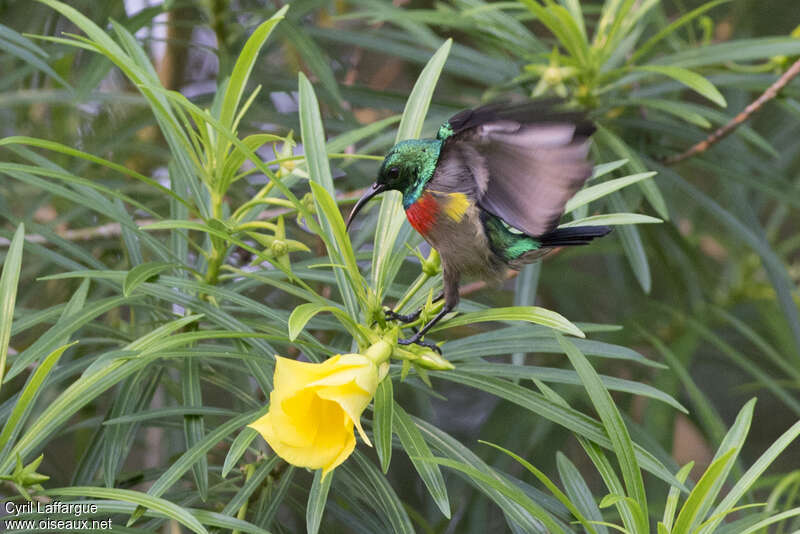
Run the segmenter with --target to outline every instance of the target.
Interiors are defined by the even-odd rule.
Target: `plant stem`
[[[239,510],[237,514],[237,518],[245,521],[249,502],[248,498],[242,505]],[[244,484],[251,478],[255,471],[255,466],[252,464],[247,464],[245,471]],[[231,534],[238,534],[241,532],[238,530],[233,530]]]
[[[708,150],[711,146],[719,141],[731,133],[738,127],[749,119],[752,114],[757,111],[767,102],[772,99],[795,77],[800,73],[800,59],[798,59],[787,71],[760,96],[729,122],[718,129],[702,141],[694,145],[682,153],[665,159],[664,163],[668,165],[673,165]]]
[[[405,294],[401,299],[396,305],[393,312],[398,313],[420,288],[430,279],[430,275],[424,272],[418,277],[414,284],[409,288]]]

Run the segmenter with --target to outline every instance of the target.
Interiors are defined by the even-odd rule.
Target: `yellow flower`
[[[344,461],[353,451],[355,446],[354,424],[365,443],[371,444],[360,423],[360,416],[373,397],[379,382],[378,366],[372,359],[360,354],[346,354],[334,356],[320,364],[303,362],[277,357],[274,379],[274,388],[270,395],[270,407],[268,413],[249,425],[260,433],[277,455],[293,465],[315,469],[323,468],[323,477]]]

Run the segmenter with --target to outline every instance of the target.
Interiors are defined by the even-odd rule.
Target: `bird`
[[[442,309],[410,338],[397,340],[400,345],[419,344],[441,352],[438,346],[422,339],[429,329],[456,307],[459,301],[459,285],[462,275],[492,282],[501,280],[509,267],[517,270],[559,247],[584,245],[611,232],[609,226],[584,226],[557,228],[566,204],[593,174],[589,159],[590,139],[596,128],[583,112],[564,109],[562,102],[551,100],[529,100],[519,103],[494,103],[459,112],[441,125],[435,138],[405,140],[394,145],[382,162],[375,182],[356,203],[349,214],[346,225],[348,230],[356,215],[370,199],[386,191],[399,191],[409,224],[440,254],[444,287],[437,300],[444,298]],[[387,318],[407,323],[418,320],[422,309],[404,316],[387,309]]]

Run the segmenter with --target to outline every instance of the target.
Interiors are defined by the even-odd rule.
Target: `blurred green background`
[[[799,56],[800,46],[785,39],[800,25],[797,0],[737,0],[721,3],[658,44],[654,57],[728,43],[741,48],[722,60],[695,66],[726,97],[725,109],[669,78],[622,78],[617,85],[593,94],[579,76],[542,88],[538,66],[551,64],[556,43],[521,3],[471,0],[388,2],[377,0],[337,1],[294,1],[255,65],[251,80],[264,86],[238,127],[241,135],[263,132],[299,137],[297,74],[304,71],[314,84],[327,133],[331,138],[401,113],[419,71],[446,37],[455,40],[435,92],[423,134],[432,137],[438,124],[457,111],[498,97],[560,94],[588,106],[596,119],[623,144],[598,140],[594,156],[597,163],[621,159],[631,150],[630,171],[653,170],[666,211],[655,209],[648,196],[636,188],[619,197],[628,210],[669,219],[619,232],[584,249],[563,251],[544,259],[540,275],[527,271],[498,288],[472,287],[467,299],[498,306],[514,305],[523,281],[539,280],[534,302],[578,322],[623,326],[590,337],[634,350],[669,367],[657,369],[610,359],[592,361],[602,373],[650,384],[680,400],[690,413],[641,397],[614,393],[615,401],[629,419],[634,439],[661,449],[679,465],[695,460],[695,475],[707,467],[722,435],[746,401],[758,396],[753,423],[741,460],[747,466],[800,417],[800,231],[800,81],[793,82],[734,134],[701,155],[676,166],[662,166],[661,159],[683,151],[745,108]],[[40,50],[18,43],[10,33],[58,36],[77,29],[50,8],[27,0],[0,0],[0,136],[32,136],[56,141],[121,164],[167,184],[169,153],[143,97],[103,56],[33,38]],[[227,73],[251,30],[274,13],[283,2],[221,0],[154,2],[68,2],[103,28],[111,18],[133,32],[146,49],[165,88],[179,91],[203,108],[211,106],[221,72]],[[129,270],[131,258],[118,225],[63,196],[0,173],[0,257],[20,220],[35,237],[26,250],[15,314],[20,319],[69,300],[81,281],[36,279],[81,266]],[[507,446],[549,474],[556,471],[556,451],[566,452],[598,492],[601,484],[572,434],[511,403],[443,381],[435,381],[441,399],[419,394],[413,381],[394,390],[405,409],[453,434],[492,465],[524,479],[524,470],[498,451],[474,447],[478,438]],[[403,501],[427,519],[419,521],[435,532],[481,532],[486,525],[507,529],[497,509],[467,485],[458,486],[451,500],[467,502],[447,527],[405,457],[396,454],[388,477]],[[51,475],[51,485],[67,485],[116,393],[109,391],[73,416],[69,431],[48,441],[40,471]],[[179,424],[141,426],[120,475],[123,487],[134,487],[184,449]],[[134,198],[156,212],[169,213],[169,198],[148,186],[74,158],[49,153],[50,162]],[[346,212],[351,193],[372,183],[379,161],[332,160],[335,182]],[[800,446],[794,443],[775,463],[755,494],[762,499],[800,467]],[[126,312],[114,310],[82,329],[82,336],[101,344],[125,331]],[[394,141],[392,120],[348,148],[352,153],[382,155]],[[651,33],[704,3],[665,0],[653,8]],[[249,286],[249,295],[276,310],[292,310],[294,299],[279,289]],[[237,380],[204,383],[204,404],[236,407],[229,390]],[[232,207],[245,203],[265,183],[255,174],[228,190],[226,199]],[[56,315],[13,336],[11,357],[31,345],[54,320]],[[310,246],[313,255],[295,257],[311,265],[325,250],[293,222],[286,233]],[[564,366],[564,357],[539,351],[512,357],[532,365]],[[558,388],[575,406],[592,412],[579,387]],[[28,377],[23,372],[0,389],[0,402],[8,401]],[[169,379],[155,398],[176,396],[178,369],[165,369]],[[657,98],[685,104],[677,113],[636,101]],[[399,286],[413,282],[419,268],[410,261],[397,277]],[[598,19],[601,2],[580,3],[590,25]],[[241,248],[230,255],[228,264],[244,268],[252,258]],[[494,325],[476,325],[455,332],[457,336],[493,330]],[[0,147],[0,161],[16,161],[21,154]],[[130,208],[136,222],[148,222],[150,215]],[[785,38],[778,46],[754,40],[768,37]],[[797,491],[781,505],[785,510],[797,504]],[[509,356],[492,354],[489,359],[511,361]],[[272,160],[270,146],[258,153]],[[636,53],[632,45],[620,61]],[[654,494],[668,490],[653,483]],[[290,342],[275,343],[290,352]]]

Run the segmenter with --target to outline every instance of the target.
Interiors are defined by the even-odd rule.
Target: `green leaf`
[[[547,383],[558,383],[579,385],[581,382],[578,375],[574,371],[542,366],[534,366],[493,362],[491,363],[470,363],[459,365],[457,372],[473,374],[479,376],[491,376],[518,380],[525,379],[535,379]],[[605,387],[613,391],[620,391],[655,399],[665,403],[684,413],[689,413],[680,403],[671,396],[647,384],[611,376],[599,375]]]
[[[472,359],[494,355],[507,354],[517,352],[562,353],[561,347],[554,338],[550,329],[543,327],[535,327],[526,324],[496,329],[453,340],[448,342],[448,359],[452,361]],[[584,339],[575,339],[574,343],[586,355],[625,360],[666,370],[667,366],[646,358],[637,352],[625,347],[597,341]],[[589,331],[585,325],[584,330]]]
[[[392,379],[388,376],[380,382],[375,394],[374,399],[373,434],[375,445],[375,449],[381,465],[381,469],[384,474],[387,473],[391,460],[392,452],[392,443],[394,400]]]
[[[714,443],[721,443],[726,433],[727,427],[707,396],[697,385],[679,357],[670,350],[661,340],[640,328],[636,328],[642,336],[658,351],[685,388],[693,407],[693,412],[698,418],[704,429],[711,437]],[[680,343],[675,343],[676,347]]]
[[[737,460],[738,452],[742,450],[752,422],[756,400],[754,397],[742,407],[730,429],[722,440],[712,460],[712,465],[729,451],[735,450],[733,457],[707,482],[706,495],[699,503],[696,514],[698,521],[692,521],[693,526],[707,516],[708,512],[716,501],[719,494],[728,478],[729,474]],[[688,498],[684,506],[689,503]],[[693,491],[698,488],[696,485]]]
[[[800,39],[790,36],[738,39],[726,42],[711,44],[700,47],[693,47],[659,58],[658,63],[666,65],[674,65],[687,68],[724,64],[724,63],[734,61],[740,64],[749,61],[769,58],[780,55],[793,56],[800,54]]]
[[[596,524],[604,519],[602,514],[586,482],[576,467],[564,454],[559,451],[556,456],[556,462],[559,475],[566,492],[566,501],[562,501],[566,507],[568,501],[571,506],[581,511],[577,514],[572,512],[577,517],[583,516],[582,523],[593,522],[597,527],[596,532],[599,534],[608,534],[606,526]],[[585,526],[587,530],[596,530],[589,526]]]
[[[225,94],[220,113],[220,123],[230,129],[235,130],[234,120],[240,102],[257,57],[262,47],[275,27],[284,17],[289,7],[285,5],[267,20],[260,24],[248,39],[240,53],[234,66],[229,80],[226,86]]]
[[[17,356],[14,364],[8,372],[5,381],[9,380],[21,373],[30,363],[44,357],[58,347],[66,343],[71,335],[83,326],[103,314],[115,308],[137,302],[141,296],[127,297],[120,296],[108,298],[90,302],[80,309],[66,316],[62,315],[57,323],[41,336],[31,345]]]
[[[197,407],[202,406],[202,394],[200,380],[200,363],[195,359],[189,358],[183,361],[183,371],[181,375],[182,405],[188,407]],[[205,433],[205,423],[202,415],[187,415],[183,416],[184,435],[187,449],[191,448],[197,443],[202,441]],[[201,501],[206,501],[208,497],[208,459],[206,455],[202,455],[192,467],[194,478]]]
[[[343,133],[331,139],[327,142],[326,149],[329,153],[345,151],[350,146],[355,144],[364,139],[370,138],[375,136],[388,127],[400,121],[401,115],[394,115],[389,117],[376,121],[364,126]]]
[[[6,367],[6,361],[9,345],[12,322],[18,283],[20,273],[24,238],[24,224],[20,224],[13,237],[3,264],[2,275],[0,275],[0,387],[2,385]]]
[[[126,297],[130,296],[137,287],[143,283],[150,281],[164,271],[178,266],[177,264],[162,262],[147,262],[136,266],[129,271],[125,277],[123,284],[123,295]]]
[[[663,525],[667,532],[671,532],[681,492],[680,488],[676,486],[671,486],[669,492],[665,506],[663,518]],[[690,461],[677,472],[676,477],[681,483],[685,482],[694,465],[694,461]]]
[[[800,515],[800,507],[797,507],[771,516],[750,526],[741,532],[741,534],[751,534],[757,532],[763,532],[765,528],[772,524]]]
[[[134,413],[108,419],[102,422],[104,426],[146,421],[189,415],[199,415],[222,416],[228,417],[238,415],[239,412],[232,410],[207,406],[198,406],[194,407],[182,407],[160,408],[149,410],[138,411]],[[171,357],[170,352],[164,350],[165,357]],[[202,354],[207,355],[204,351]]]
[[[657,174],[656,172],[647,172],[635,174],[620,178],[610,180],[578,191],[565,205],[564,214],[569,213],[579,207],[587,204],[602,197],[627,186],[645,179],[651,178]]]
[[[796,286],[787,272],[785,264],[772,249],[762,234],[758,231],[757,222],[750,221],[746,224],[699,189],[685,180],[671,169],[660,166],[661,176],[668,179],[677,186],[696,203],[703,207],[734,235],[749,245],[761,257],[769,279],[777,294],[779,303],[783,312],[782,319],[787,325],[792,334],[795,345],[794,349],[791,353],[795,362],[800,361],[800,353],[796,350],[800,345],[800,318],[797,306],[792,295]],[[764,372],[756,366],[752,371],[753,375]],[[780,395],[780,391],[773,388],[773,392]],[[765,382],[766,387],[770,387],[769,382]]]
[[[434,331],[481,322],[502,321],[524,321],[549,327],[555,330],[579,337],[584,338],[585,334],[576,326],[558,313],[536,306],[519,306],[515,307],[509,307],[495,308],[466,313],[441,323],[431,329]]]
[[[622,225],[617,230],[621,242],[627,259],[640,285],[645,293],[649,293],[652,286],[652,280],[650,267],[638,229],[634,226],[630,225]],[[613,210],[626,211],[627,205],[619,193],[614,193],[608,199]]]
[[[651,216],[634,213],[610,213],[606,214],[591,216],[567,222],[559,225],[559,228],[563,228],[581,226],[620,226],[640,224],[653,224],[662,223],[663,220]]]
[[[576,436],[577,440],[584,449],[600,475],[611,494],[623,495],[625,491],[614,468],[605,454],[596,443],[590,441],[584,437]],[[637,521],[634,509],[629,500],[621,500],[617,509],[627,532],[637,532]],[[571,409],[568,403],[554,391],[539,380],[534,380],[535,384],[548,400],[556,405],[566,409]],[[682,484],[672,477],[671,485],[683,486]],[[644,460],[639,463],[646,469]],[[663,481],[667,479],[662,477]]]
[[[433,458],[430,449],[412,420],[399,404],[395,403],[393,421],[395,431],[400,439],[402,445],[412,462],[420,477],[433,498],[436,504],[444,516],[449,519],[451,515],[449,499],[446,486],[440,470],[435,464],[429,463]]]
[[[349,287],[364,303],[366,299],[364,288],[365,284],[357,265],[354,252],[340,211],[332,195],[320,185],[314,182],[310,182],[310,186],[319,211],[324,214],[327,221],[326,228],[330,231],[335,253],[332,257],[335,263],[345,265],[345,271],[349,280]],[[357,307],[353,310],[347,309],[351,317],[358,317]]]
[[[402,502],[386,478],[362,452],[356,450],[351,457],[351,461],[344,464],[338,468],[343,470],[352,478],[357,477],[369,491],[369,496],[364,496],[377,506],[376,510],[382,512],[391,528],[398,534],[414,534],[414,529]]]
[[[328,473],[323,479],[322,470],[318,469],[315,474],[309,494],[306,510],[306,526],[308,534],[317,534],[320,527],[329,492],[335,471]]]
[[[70,347],[79,342],[75,341],[60,347],[51,353],[38,365],[22,390],[9,417],[4,423],[0,437],[0,453],[2,453],[8,444],[11,437],[17,434],[41,392],[41,388],[45,381],[63,353]]]
[[[276,489],[268,494],[269,503],[258,512],[254,520],[257,524],[269,527],[274,520],[279,510],[283,504],[296,472],[296,467],[289,465],[281,475]]]
[[[16,144],[27,145],[52,150],[59,153],[80,158],[88,162],[94,163],[103,166],[146,184],[185,206],[190,209],[191,205],[188,202],[168,188],[163,186],[157,181],[150,178],[127,167],[60,143],[49,140],[41,139],[25,136],[10,136],[0,140],[0,146],[12,145]]]
[[[110,412],[107,417],[113,418],[138,412],[145,406],[149,405],[160,381],[160,373],[150,373],[143,370],[123,379],[115,392]],[[107,487],[115,487],[117,476],[131,448],[137,426],[136,423],[123,424],[102,428],[102,438],[98,445],[102,450],[102,464],[103,478]]]
[[[132,342],[125,346],[122,351],[106,353],[95,359],[94,363],[75,381],[53,400],[46,407],[17,442],[7,457],[0,457],[0,474],[7,472],[17,454],[24,458],[43,442],[50,438],[61,425],[95,398],[126,377],[139,370],[152,361],[153,355],[149,358],[137,357],[161,339],[197,320],[202,316],[192,315],[167,323]]]
[[[774,441],[770,446],[739,479],[709,515],[716,518],[704,527],[703,534],[714,532],[723,519],[732,509],[736,504],[750,489],[763,474],[769,466],[800,434],[800,420]]]
[[[541,272],[541,262],[537,262],[525,266],[521,269],[515,281],[513,306],[529,306],[535,304],[536,295]],[[523,365],[525,360],[525,352],[517,352],[512,355],[512,363],[516,365]],[[448,359],[451,354],[448,347]]]
[[[102,54],[114,63],[136,86],[149,85],[162,89],[156,73],[146,55],[137,44],[133,36],[122,27],[112,22],[120,38],[128,43],[128,48],[132,55],[128,55],[111,37],[92,21],[77,10],[57,0],[39,0],[57,11],[87,34],[88,39],[76,35],[71,39],[55,39],[56,41]],[[170,147],[179,176],[184,180],[203,216],[210,217],[210,205],[207,194],[199,180],[192,160],[194,148],[180,124],[168,102],[161,93],[141,87],[141,91],[151,107],[163,134]]]
[[[536,477],[573,515],[586,529],[591,534],[596,534],[597,532],[580,511],[566,495],[541,471],[534,466],[529,462],[515,453],[498,445],[482,440],[480,442],[495,448],[507,455],[511,457]]]
[[[336,268],[334,272],[348,314],[352,317],[358,317],[359,309],[357,297],[365,303],[364,286],[341,214],[334,200],[335,192],[325,145],[325,137],[319,107],[313,87],[305,75],[301,71],[298,76],[300,108],[301,135],[310,179],[310,185],[313,195],[327,248],[333,263],[346,265],[345,273]]]
[[[383,194],[376,229],[372,261],[372,274],[373,288],[379,301],[390,284],[403,258],[399,250],[410,234],[410,226],[405,224],[406,218],[399,198],[392,194]],[[421,132],[434,90],[452,45],[452,39],[448,39],[429,60],[416,82],[406,103],[396,137],[396,142],[419,137]]]
[[[703,504],[709,501],[713,502],[715,494],[711,489],[715,486],[720,486],[724,481],[725,476],[737,453],[738,449],[730,449],[710,465],[688,496],[677,517],[673,531],[678,533],[689,532],[703,519],[702,512]]]
[[[259,435],[258,431],[249,427],[244,427],[234,440],[229,449],[224,461],[222,469],[222,477],[225,478],[236,465],[247,450],[254,439],[256,439]]]
[[[498,480],[509,480],[506,476],[500,474],[497,470],[486,463],[469,449],[456,439],[441,430],[437,427],[419,418],[411,416],[412,420],[423,434],[427,442],[439,452],[449,458],[474,467],[480,471],[489,475]],[[477,489],[483,492],[499,505],[505,514],[507,522],[512,523],[521,528],[523,532],[541,532],[541,525],[520,505],[515,503],[512,499],[468,476],[464,475],[465,479]]]
[[[610,173],[628,164],[630,160],[624,159],[614,161],[600,164],[594,166],[592,174],[588,181],[591,181]]]
[[[56,496],[91,497],[114,500],[132,503],[157,511],[185,526],[197,534],[208,534],[206,530],[196,517],[184,508],[166,500],[154,497],[141,492],[123,489],[114,489],[84,486],[74,486],[49,490],[43,493]]]
[[[552,2],[547,2],[544,7],[535,0],[522,0],[534,16],[553,33],[559,42],[563,46],[579,65],[585,65],[589,60],[590,50],[582,24],[577,24],[571,13],[565,8]]]
[[[71,91],[74,90],[67,81],[66,81],[44,60],[49,58],[47,53],[41,48],[24,36],[4,25],[0,24],[0,49],[9,54],[18,57],[30,65],[46,74]]]
[[[705,129],[709,128],[713,125],[707,118],[696,111],[695,105],[691,105],[681,102],[663,99],[648,98],[634,99],[626,99],[620,103],[626,106],[636,107],[641,106],[663,112],[677,117]]]
[[[657,73],[667,76],[687,86],[707,98],[721,107],[726,107],[727,103],[725,99],[715,86],[704,77],[697,73],[686,68],[676,66],[658,65],[645,65],[643,66],[635,67],[634,70]]]
[[[645,492],[642,477],[632,441],[622,418],[607,390],[603,385],[599,376],[582,353],[565,338],[557,337],[571,363],[579,375],[611,441],[619,462],[628,496],[639,506],[634,511],[634,516],[639,529],[644,533],[648,530],[647,498]]]
[[[420,458],[420,461],[427,461],[455,469],[463,473],[475,481],[478,488],[492,498],[494,494],[487,492],[488,488],[508,498],[525,509],[529,514],[540,521],[544,526],[547,532],[553,534],[567,534],[544,508],[531,499],[520,489],[508,482],[485,473],[467,464],[447,458],[434,457],[427,459]]]
[[[191,448],[185,451],[154,483],[148,491],[148,495],[160,496],[176,483],[188,469],[202,458],[206,456],[207,452],[235,430],[253,421],[268,411],[268,406],[247,412],[226,422],[209,432]]]
[[[629,63],[634,63],[639,59],[647,54],[658,42],[674,33],[678,29],[689,23],[704,13],[723,3],[729,2],[732,0],[712,0],[684,14],[669,24],[664,27],[644,43],[638,46],[635,52],[629,59]]]
[[[336,314],[337,316],[344,315],[343,311],[336,306],[320,304],[315,302],[311,302],[295,307],[288,319],[288,332],[290,341],[294,341],[302,331],[306,325],[316,314],[327,311]]]
[[[615,133],[609,129],[598,124],[596,133],[594,137],[595,141],[598,145],[606,148],[619,157],[627,160],[629,168],[635,173],[642,173],[648,170],[645,166],[638,152],[633,149],[621,138]],[[667,205],[659,188],[654,180],[643,180],[637,184],[651,205],[656,211],[658,216],[665,220],[669,220],[669,213]],[[613,199],[617,195],[613,195],[609,198]]]
[[[490,377],[473,375],[456,370],[444,372],[431,371],[430,374],[444,380],[451,381],[481,390],[518,405],[542,417],[568,429],[575,434],[608,449],[614,448],[603,427],[596,420],[561,403],[549,399],[526,388],[505,380]],[[669,471],[650,453],[638,444],[633,444],[637,460],[642,468],[670,484],[681,485]]]
[[[239,511],[243,505],[247,505],[254,492],[262,487],[264,481],[279,462],[283,462],[281,458],[277,456],[270,457],[272,458],[259,460],[254,470],[252,464],[247,466],[248,472],[248,476],[237,493],[228,501],[222,511],[223,515],[233,515]]]

